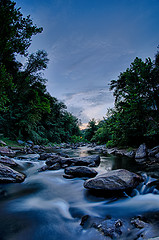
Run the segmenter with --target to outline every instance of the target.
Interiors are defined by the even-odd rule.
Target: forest
[[[68,111],[64,103],[59,101],[50,95],[46,88],[46,84],[47,80],[43,78],[43,72],[47,67],[49,60],[45,50],[39,50],[34,53],[29,54],[29,49],[33,35],[40,34],[44,30],[34,24],[30,16],[24,17],[20,8],[16,9],[16,3],[10,0],[0,0],[0,91],[0,131],[1,135],[14,139],[31,140],[36,143],[41,144],[52,142],[56,143],[73,141],[74,142],[82,141],[95,142],[98,144],[106,144],[107,147],[120,146],[136,146],[144,142],[149,145],[155,145],[159,140],[159,52],[157,51],[154,62],[149,57],[144,61],[138,57],[131,63],[130,67],[120,74],[117,80],[110,81],[110,89],[113,93],[115,100],[114,108],[108,110],[104,119],[97,123],[95,119],[91,119],[86,130],[81,132],[79,129],[79,120]],[[23,64],[17,60],[17,56],[21,56],[25,59],[25,63]]]
[[[79,133],[78,119],[70,113],[68,112],[64,103],[59,101],[48,93],[46,87],[46,79],[43,78],[43,71],[47,68],[48,60],[47,53],[43,50],[38,50],[37,52],[29,54],[28,50],[31,44],[32,36],[41,33],[43,29],[36,26],[32,21],[30,16],[24,17],[20,10],[15,7],[16,3],[9,0],[0,0],[0,82],[0,132],[6,137],[13,139],[31,140],[36,143],[44,144],[48,142],[68,142],[72,135],[78,135]],[[25,64],[23,64],[16,59],[18,55],[25,58]]]
[[[93,142],[97,142],[99,144],[106,144],[107,147],[120,146],[130,146],[134,147],[144,142],[149,146],[153,146],[159,142],[159,51],[155,56],[155,60],[153,61],[149,58],[146,59],[145,62],[140,58],[136,57],[134,61],[131,64],[129,68],[127,68],[125,72],[121,72],[117,80],[112,80],[110,83],[110,90],[113,90],[113,94],[115,98],[114,108],[108,110],[106,117],[101,121],[97,124],[94,118],[89,121],[88,128],[85,132],[86,137],[89,141]]]

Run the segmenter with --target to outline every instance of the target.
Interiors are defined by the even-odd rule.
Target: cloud
[[[66,94],[63,100],[68,107],[68,110],[74,114],[76,114],[77,117],[82,120],[82,123],[87,123],[90,119],[94,118],[97,120],[102,120],[105,115],[106,115],[107,109],[107,108],[112,107],[113,107],[113,99],[112,95],[107,89],[103,89],[97,88],[97,89],[75,93],[70,93]]]

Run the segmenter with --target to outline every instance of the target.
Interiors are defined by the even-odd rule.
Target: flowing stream
[[[44,165],[44,161],[17,160],[21,167],[21,171],[25,173],[27,176],[26,180],[22,183],[0,185],[6,195],[0,198],[0,240],[84,240],[102,240],[107,239],[94,228],[84,230],[80,224],[82,216],[87,215],[98,217],[104,217],[107,215],[117,218],[127,218],[143,214],[153,214],[159,212],[159,194],[152,189],[146,189],[145,185],[140,186],[139,188],[134,190],[131,196],[126,196],[122,198],[107,198],[93,196],[89,194],[87,190],[83,188],[84,179],[77,178],[73,179],[67,179],[63,178],[64,170],[37,172]],[[100,173],[113,169],[124,168],[133,171],[137,171],[137,166],[135,166],[134,161],[122,158],[110,157],[106,157],[102,156],[100,167],[94,168]],[[71,156],[86,156],[90,154],[86,146],[75,150],[68,150],[68,154]],[[153,231],[159,235],[159,231],[157,223],[153,225]],[[146,181],[151,181],[148,177]],[[131,240],[136,238],[130,237]]]

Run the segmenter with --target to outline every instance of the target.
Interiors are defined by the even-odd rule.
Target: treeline
[[[149,57],[144,61],[136,56],[135,60],[131,64],[129,68],[127,68],[125,72],[121,73],[120,74],[117,80],[112,80],[110,84],[110,90],[113,90],[113,94],[115,98],[115,104],[114,108],[108,110],[106,118],[102,121],[97,124],[94,119],[90,120],[87,130],[85,132],[85,138],[92,142],[96,142],[100,144],[104,144],[106,143],[108,147],[117,146],[137,146],[144,142],[151,146],[159,143],[159,53],[158,51],[153,62]]]
[[[28,49],[31,43],[32,36],[42,32],[43,29],[36,26],[31,19],[30,16],[24,17],[19,9],[16,8],[16,3],[9,0],[0,0],[0,133],[8,137],[16,139],[32,140],[36,143],[47,143],[48,141],[55,142],[65,142],[69,141],[72,135],[79,135],[78,119],[68,112],[64,103],[60,102],[49,94],[46,89],[46,79],[43,78],[43,72],[47,67],[48,61],[47,53],[43,50],[39,50],[35,53],[29,54]],[[17,59],[18,55],[25,58],[25,64],[20,63]]]

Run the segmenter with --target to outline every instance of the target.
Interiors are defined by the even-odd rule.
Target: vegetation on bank
[[[47,53],[43,50],[38,50],[37,52],[29,54],[28,50],[31,43],[32,36],[42,32],[43,29],[36,26],[28,15],[25,19],[20,10],[16,8],[16,4],[10,0],[0,0],[0,95],[0,133],[5,137],[13,139],[31,140],[35,143],[42,144],[52,143],[69,142],[75,143],[80,142],[96,142],[99,144],[106,144],[106,146],[137,146],[144,142],[148,145],[157,145],[159,140],[159,53],[158,51],[153,62],[149,57],[144,61],[137,57],[126,71],[120,74],[117,80],[112,80],[110,84],[110,90],[112,90],[115,98],[115,104],[114,108],[108,110],[106,117],[98,123],[93,119],[88,123],[88,128],[84,131],[80,131],[78,125],[78,119],[67,111],[66,106],[48,93],[46,87],[46,79],[43,78],[43,72],[47,67],[48,61]],[[18,55],[22,56],[25,61],[24,65],[16,59]]]
[[[20,10],[16,8],[16,4],[10,0],[0,0],[0,81],[0,133],[4,135],[4,137],[9,137],[13,139],[21,139],[25,140],[29,139],[36,143],[41,143],[45,144],[49,141],[58,143],[70,141],[72,135],[79,135],[78,119],[66,110],[66,106],[48,93],[46,89],[46,79],[43,78],[43,72],[47,67],[48,61],[47,53],[43,50],[39,50],[35,53],[29,54],[28,49],[31,43],[32,36],[42,32],[43,28],[38,28],[28,15],[25,19]],[[16,59],[18,55],[22,56],[25,60],[25,64],[23,64]]]
[[[159,53],[158,51],[153,62],[149,57],[144,61],[136,56],[135,60],[131,64],[129,68],[127,68],[125,72],[121,73],[120,74],[117,80],[112,80],[110,84],[110,90],[112,90],[115,98],[115,104],[114,108],[108,110],[106,118],[102,121],[97,124],[94,119],[90,120],[88,127],[85,132],[85,137],[92,142],[97,142],[98,144],[102,144],[106,143],[106,147],[121,146],[137,146],[144,142],[149,146],[157,145],[159,141]]]

